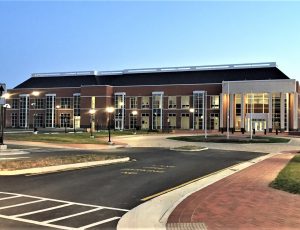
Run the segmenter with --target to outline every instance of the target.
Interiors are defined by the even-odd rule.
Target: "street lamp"
[[[190,108],[189,111],[191,114],[192,112],[192,130],[194,130],[194,115],[195,109],[194,108]]]
[[[63,119],[64,123],[65,133],[67,133],[67,116],[68,115],[64,114],[64,118]]]
[[[36,112],[35,114],[36,110],[35,112],[36,106],[36,102],[32,102],[34,103],[31,103],[31,107],[32,106],[34,111],[33,116],[33,130],[34,134],[37,134],[36,121],[35,122],[36,118]],[[34,96],[34,97],[38,97],[40,94],[40,92],[38,91],[34,91],[30,94]]]
[[[132,111],[133,121],[133,131],[134,129],[133,134],[136,134],[136,126],[135,125],[137,121],[137,117],[136,117],[138,113],[136,110],[134,110]]]
[[[2,106],[1,113],[2,113],[1,116],[2,121],[1,128],[1,134],[0,141],[1,149],[5,149],[7,148],[6,145],[4,147],[4,131],[6,119],[6,109],[10,109],[11,108],[10,104],[5,104]]]
[[[36,118],[36,114],[35,111],[34,111],[33,116],[33,131],[34,129],[33,133],[36,134],[37,134],[36,121],[35,123]],[[36,103],[31,103],[31,106],[34,108],[32,109],[35,110]]]
[[[106,113],[107,112],[109,116],[107,117],[109,117],[108,124],[109,139],[108,142],[109,144],[113,143],[111,141],[111,131],[110,133],[111,125],[111,115],[114,111],[115,110],[114,107],[107,107],[106,109]]]
[[[96,110],[95,109],[91,109],[89,110],[90,118],[90,138],[94,138],[93,131],[93,129],[92,124],[93,120]]]
[[[59,125],[59,123],[58,110],[60,109],[60,105],[57,105],[56,108],[56,127],[60,126]]]
[[[32,94],[34,96],[39,96],[40,94],[41,93],[37,91],[33,91]]]

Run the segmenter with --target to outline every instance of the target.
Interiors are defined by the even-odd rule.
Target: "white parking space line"
[[[113,221],[114,220],[120,219],[120,217],[115,217],[107,219],[97,222],[84,226],[83,226],[79,228],[78,229],[78,230],[82,230],[86,229],[99,225],[109,222]]]
[[[58,218],[45,221],[42,222],[44,223],[50,223],[65,219],[67,219],[73,217],[78,216],[89,213],[97,211],[102,209],[104,208],[97,208],[90,210],[74,214],[66,216],[65,216]]]
[[[15,198],[20,197],[20,195],[17,195],[8,197],[0,198],[0,202],[2,200],[12,199]]]
[[[97,207],[99,207],[112,210],[122,211],[126,212],[130,210],[124,209],[114,208],[112,207],[102,206],[87,204],[75,202],[66,201],[55,199],[41,197],[28,195],[21,194],[15,193],[4,192],[0,192],[0,193],[4,194],[15,195],[20,195],[20,196],[32,198],[36,199],[40,199],[50,201],[68,203],[76,205],[91,207],[99,208]]]
[[[44,200],[35,200],[37,201],[32,201],[18,204],[12,205],[1,207],[0,206],[0,210],[4,209],[8,209],[9,208],[21,206],[31,204],[46,201]]]
[[[17,221],[24,222],[37,225],[41,226],[50,227],[58,229],[69,230],[74,230],[74,228],[70,227],[57,225],[44,223],[42,222],[26,219],[13,217],[12,216],[8,216],[0,214],[0,218],[1,218]]]
[[[32,198],[37,200],[1,207],[0,206],[0,210],[2,209],[15,208],[15,207],[27,205],[45,201],[49,201],[61,203],[53,207],[46,208],[27,212],[25,213],[20,213],[16,215],[6,215],[0,214],[0,218],[2,218],[16,221],[28,223],[41,226],[50,227],[58,229],[71,230],[81,230],[86,229],[112,221],[117,220],[121,218],[116,216],[99,221],[95,220],[96,222],[83,226],[79,227],[70,227],[53,223],[62,220],[71,219],[67,221],[73,221],[75,220],[70,218],[80,216],[101,210],[113,210],[125,212],[129,210],[110,207],[94,205],[74,202],[48,198],[33,196],[23,194],[4,192],[0,192],[0,194],[10,195],[9,197],[5,197],[0,199],[1,200],[5,200],[17,198],[19,197],[24,198]],[[58,217],[60,218],[51,219],[43,221],[37,221],[29,219],[26,219],[26,216],[33,214],[35,214],[62,208],[62,213],[64,207],[72,206],[71,205],[87,207],[92,207],[92,209],[85,211],[69,215]]]
[[[68,203],[67,204],[59,205],[60,206],[55,206],[50,208],[42,209],[30,212],[20,214],[12,216],[15,217],[20,217],[29,215],[43,212],[57,209],[73,205]]]

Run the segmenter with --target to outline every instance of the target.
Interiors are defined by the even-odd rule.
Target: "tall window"
[[[81,95],[78,94],[74,95],[73,100],[74,106],[73,104],[74,112],[74,116],[80,116],[80,96]]]
[[[136,129],[137,127],[137,115],[130,114],[130,127],[128,128],[132,129]]]
[[[171,108],[176,108],[176,96],[169,96],[168,99],[168,108],[173,109]]]
[[[64,109],[70,109],[71,107],[71,98],[61,98],[61,108]]]
[[[235,122],[235,126],[236,130],[242,129],[241,128],[241,116],[242,112],[241,107],[241,100],[242,95],[240,94],[235,94],[235,113],[236,117]]]
[[[33,98],[33,102],[32,105],[34,109],[44,109],[44,105],[45,107],[44,103],[44,99],[40,98],[35,98],[34,100]]]
[[[212,97],[211,95],[211,108],[214,109],[219,109],[219,96],[217,95],[218,96],[213,95]]]
[[[54,127],[55,115],[55,95],[46,95],[46,113],[45,126],[48,127]]]
[[[190,106],[190,96],[181,96],[181,108],[189,108]]]
[[[130,97],[130,109],[136,109],[137,107],[137,97]]]
[[[169,113],[168,116],[168,123],[169,127],[167,128],[170,128],[175,129],[176,127],[176,114],[174,113]]]
[[[20,107],[20,115],[19,113],[20,118],[19,123],[20,127],[24,127],[26,128],[28,127],[28,123],[29,107],[29,96],[27,95],[23,95],[25,96],[20,96],[20,100],[19,101],[20,105],[19,109]]]
[[[163,92],[152,92],[152,129],[162,129],[162,125],[163,101]]]
[[[278,94],[273,94],[272,97],[272,125],[274,129],[280,129],[280,103],[281,99],[280,97],[280,93],[276,93]]]
[[[17,127],[18,125],[18,117],[17,113],[12,113],[11,116],[11,126],[13,127]]]
[[[14,109],[18,109],[18,105],[19,101],[18,99],[12,99],[12,101],[11,108]]]
[[[142,97],[142,103],[141,108],[144,109],[150,108],[150,104],[149,99],[150,101],[149,97]]]
[[[44,122],[43,124],[44,119],[43,118],[43,114],[41,113],[36,113],[38,114],[34,114],[34,126],[37,127],[44,127]]]
[[[71,118],[70,120],[71,117],[69,113],[62,113],[60,116],[60,126],[63,127],[70,127],[70,122]]]

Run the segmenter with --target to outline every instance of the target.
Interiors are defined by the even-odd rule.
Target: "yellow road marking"
[[[246,162],[240,162],[240,163],[233,165],[223,169],[217,171],[206,175],[192,180],[179,185],[174,187],[160,192],[147,197],[141,199],[141,201],[146,201],[154,198],[164,194],[172,191],[185,186],[200,180],[213,175],[223,171],[237,166]]]

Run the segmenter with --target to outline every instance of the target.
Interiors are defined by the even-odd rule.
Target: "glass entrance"
[[[265,128],[266,130],[267,124],[267,123],[265,119],[252,119],[252,129],[255,129],[255,131],[264,131]],[[249,118],[247,119],[246,120],[246,131],[250,131],[251,127],[251,123],[250,125],[251,119]]]
[[[264,131],[265,128],[266,130],[266,122],[265,120],[261,120],[257,119],[258,120],[253,120],[253,128],[257,131]]]

